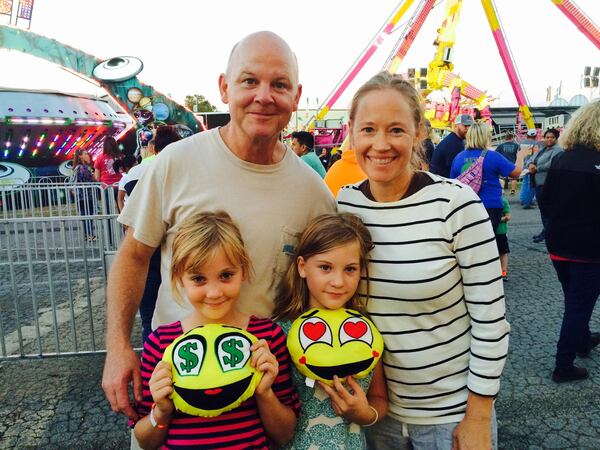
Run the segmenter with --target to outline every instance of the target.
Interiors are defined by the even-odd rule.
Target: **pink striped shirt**
[[[163,449],[181,449],[200,448],[223,449],[268,449],[269,445],[254,397],[252,397],[234,409],[212,418],[191,416],[176,410],[173,415]],[[297,416],[300,409],[298,394],[292,384],[290,360],[286,345],[286,336],[280,327],[270,320],[251,316],[247,330],[259,339],[265,339],[279,363],[279,373],[271,388],[283,404],[292,408]],[[144,344],[141,369],[143,394],[143,401],[135,405],[141,417],[148,414],[153,402],[148,383],[156,364],[160,361],[167,346],[184,331],[179,321],[158,328],[151,333]]]

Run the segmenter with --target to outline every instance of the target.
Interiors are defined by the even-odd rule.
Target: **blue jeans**
[[[542,230],[538,236],[545,237],[545,230],[547,223],[547,218],[543,212],[542,208],[540,206],[540,213],[542,224]],[[536,186],[535,189],[535,194],[537,199],[539,204],[540,200],[542,194],[543,186]]]
[[[535,197],[535,190],[531,187],[530,180],[530,176],[531,175],[527,174],[523,177],[520,195],[520,203],[525,207],[531,207]]]
[[[451,450],[453,441],[452,434],[458,423],[456,422],[433,425],[423,425],[405,424],[387,415],[383,420],[373,427],[365,429],[367,440],[367,448],[371,450]],[[492,417],[492,441],[493,449],[497,450],[497,425],[495,411],[494,409]]]
[[[556,368],[571,368],[577,352],[588,352],[590,345],[590,337],[589,322],[596,302],[600,293],[600,263],[582,263],[567,261],[552,261],[563,289],[565,307],[556,354]]]
[[[145,286],[141,302],[139,307],[142,329],[142,342],[144,342],[152,330],[151,325],[157,299],[159,288],[161,284],[161,274],[160,270],[161,256],[160,247],[155,250],[155,251],[151,257]]]

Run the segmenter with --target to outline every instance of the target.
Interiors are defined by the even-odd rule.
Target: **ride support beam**
[[[574,3],[569,0],[551,0],[568,19],[600,50],[600,29],[587,17],[585,13],[578,8]]]
[[[357,60],[346,73],[342,80],[338,84],[322,105],[320,105],[315,117],[311,119],[307,127],[308,132],[313,129],[315,121],[323,119],[339,98],[383,42],[393,31],[395,26],[414,2],[414,0],[405,0],[398,4],[391,17],[377,33],[361,56]]]
[[[515,96],[523,119],[530,130],[535,129],[535,124],[531,113],[528,106],[526,96],[521,84],[517,69],[512,59],[507,42],[505,38],[494,6],[492,0],[481,0],[494,40],[496,44]]]
[[[400,65],[410,48],[425,21],[435,4],[436,0],[425,0],[420,9],[410,29],[407,33],[394,56],[387,61],[384,69],[393,74],[397,73]]]

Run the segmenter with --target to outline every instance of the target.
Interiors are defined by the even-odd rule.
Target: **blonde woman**
[[[495,233],[501,220],[503,207],[502,200],[502,187],[500,183],[500,177],[518,178],[522,171],[524,159],[527,153],[527,148],[522,148],[517,154],[515,164],[510,161],[498,152],[487,151],[484,157],[482,183],[478,195],[487,211]],[[467,132],[465,150],[459,153],[452,162],[450,178],[456,178],[473,164],[481,155],[484,150],[491,149],[491,128],[486,122],[478,121],[473,124]]]
[[[546,245],[564,292],[565,309],[557,348],[555,369],[552,378],[555,382],[567,382],[589,377],[587,369],[574,366],[575,357],[590,357],[592,349],[600,343],[600,333],[590,333],[589,321],[600,292],[600,209],[597,202],[600,197],[600,100],[581,107],[568,124],[559,142],[565,150],[553,158],[539,202],[542,214],[546,217]]]

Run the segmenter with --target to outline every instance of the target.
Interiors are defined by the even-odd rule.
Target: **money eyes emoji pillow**
[[[334,374],[341,378],[351,375],[357,378],[363,378],[374,369],[383,351],[384,345],[382,337],[371,321],[359,312],[343,308],[332,310],[313,308],[300,316],[292,323],[287,339],[288,350],[295,365],[300,373],[311,379],[320,380],[332,386]]]
[[[217,416],[223,412],[233,409],[252,396],[263,374],[250,366],[251,345],[257,341],[256,337],[244,330],[234,327],[215,324],[207,324],[193,329],[175,339],[166,349],[162,359],[172,364],[173,386],[174,390],[171,396],[176,408],[185,413],[198,416],[209,417]]]

